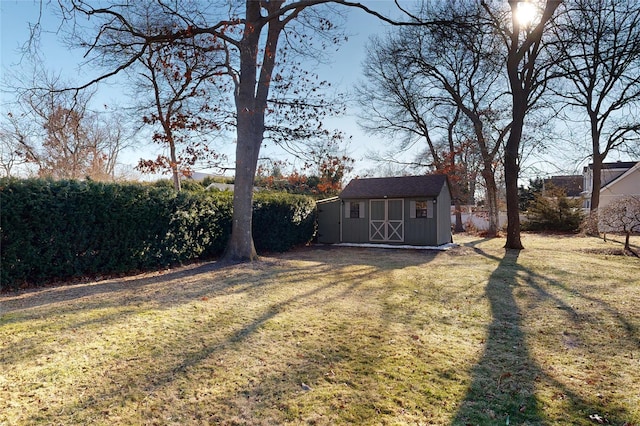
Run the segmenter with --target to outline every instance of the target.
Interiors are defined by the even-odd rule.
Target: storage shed
[[[427,246],[437,246],[451,242],[451,217],[450,212],[451,196],[446,175],[431,175],[379,178],[353,179],[338,196],[318,202],[318,243],[373,243]]]

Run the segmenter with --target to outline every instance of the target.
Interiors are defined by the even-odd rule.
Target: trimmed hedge
[[[284,252],[297,245],[308,243],[315,234],[317,219],[316,214],[316,204],[313,197],[283,193],[258,193],[254,195],[253,236],[255,247],[258,252],[269,251]]]
[[[220,254],[225,248],[231,229],[232,193],[185,192],[175,193],[172,189],[138,184],[118,184],[83,181],[19,180],[2,178],[0,182],[0,289],[17,288],[24,284],[35,285],[89,275],[114,274],[153,269],[198,258],[210,258]],[[307,197],[273,194],[260,194],[255,197],[254,236],[257,251],[282,251],[311,240],[315,229],[315,210],[313,200]]]

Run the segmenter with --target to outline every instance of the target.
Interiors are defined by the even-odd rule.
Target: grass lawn
[[[526,250],[519,252],[502,250],[504,240],[457,235],[458,248],[445,252],[348,248],[310,247],[264,258],[259,264],[222,267],[209,263],[131,277],[0,295],[0,425],[60,424],[147,425],[403,424],[472,425],[640,425],[640,259],[616,254],[622,245],[593,238],[523,235]]]

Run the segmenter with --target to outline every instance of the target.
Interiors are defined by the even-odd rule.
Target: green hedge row
[[[24,284],[35,285],[82,276],[121,273],[152,269],[198,258],[210,258],[222,252],[230,235],[231,225],[232,197],[231,193],[187,192],[175,193],[172,189],[138,184],[117,184],[83,181],[17,180],[0,178],[0,289],[17,288]],[[315,230],[315,211],[313,199],[285,194],[258,194],[255,198],[254,225],[254,238],[257,251],[285,251],[295,245],[310,241]]]

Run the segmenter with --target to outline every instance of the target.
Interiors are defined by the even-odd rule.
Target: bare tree
[[[494,35],[479,23],[486,22],[483,9],[474,1],[454,2],[431,2],[420,13],[420,20],[442,22],[442,25],[402,28],[384,41],[378,40],[370,51],[364,75],[371,83],[360,91],[362,102],[371,117],[367,122],[370,130],[387,131],[392,135],[398,132],[422,137],[428,146],[427,152],[437,170],[448,173],[455,181],[461,170],[460,153],[471,143],[480,155],[480,173],[483,178],[489,215],[489,234],[496,235],[498,231],[498,194],[496,180],[497,157],[510,128],[506,90],[507,84],[499,56],[495,53],[501,49]],[[448,147],[442,151],[438,144],[437,133],[443,134],[442,140],[448,140]],[[448,22],[465,22],[453,32]],[[453,185],[454,200],[461,195],[457,185]]]
[[[224,109],[220,107],[223,97],[214,98],[217,89],[213,80],[226,71],[224,46],[218,39],[201,37],[177,41],[173,43],[150,45],[127,72],[130,77],[132,90],[139,94],[136,104],[145,124],[158,127],[153,136],[153,141],[168,147],[169,155],[160,155],[154,160],[142,159],[137,168],[144,172],[168,171],[172,173],[174,188],[179,192],[181,175],[190,174],[190,168],[197,163],[207,162],[209,167],[222,157],[210,148],[206,138],[214,132],[219,132],[232,118],[222,116]],[[133,7],[131,13],[132,23],[148,32],[169,31],[179,24],[174,16],[162,19],[162,8],[139,4],[139,9]],[[125,56],[130,53],[124,50],[119,53]]]
[[[337,0],[302,0],[287,2],[283,0],[247,0],[242,3],[227,1],[205,3],[193,2],[158,2],[159,10],[157,16],[174,22],[174,27],[140,28],[131,17],[132,3],[113,3],[94,6],[93,2],[82,0],[61,1],[64,18],[70,22],[71,38],[75,38],[79,46],[84,46],[96,65],[108,67],[103,74],[82,86],[87,87],[113,76],[130,67],[147,53],[153,45],[178,43],[208,38],[221,43],[225,54],[225,76],[232,82],[236,125],[236,169],[232,233],[224,258],[231,261],[248,261],[257,259],[252,236],[252,191],[259,154],[266,128],[266,117],[270,110],[270,92],[272,83],[278,79],[276,68],[282,48],[290,46],[296,52],[305,51],[310,41],[309,31],[313,30],[320,40],[331,43],[336,41],[332,19],[335,15],[330,10],[318,11],[320,5],[341,5],[357,7],[371,13],[375,13],[359,3]],[[91,31],[85,32],[86,26],[73,25],[80,17],[89,19],[94,25]]]
[[[570,107],[569,113],[586,114],[589,128],[593,166],[593,177],[590,209],[595,212],[599,206],[602,164],[609,153],[627,145],[640,142],[640,115],[637,111],[640,106],[640,3],[623,0],[576,0],[568,3],[568,10],[557,29],[560,55],[563,59],[559,64],[563,76],[567,83],[557,93]]]
[[[93,163],[94,167],[89,176],[96,179],[105,180],[115,180],[123,176],[117,171],[118,161],[123,150],[127,149],[135,144],[134,139],[137,129],[131,126],[130,120],[122,113],[113,108],[105,107],[105,111],[101,112],[92,112],[87,118],[84,124],[87,128],[88,144],[96,147],[100,153],[100,160]]]
[[[429,16],[436,15],[440,21],[456,21],[467,19],[466,25],[455,31],[450,31],[444,26],[430,26],[425,33],[416,35],[422,53],[419,57],[409,56],[410,61],[418,68],[419,72],[431,80],[441,92],[441,96],[456,107],[466,118],[481,159],[480,173],[485,184],[487,205],[489,209],[489,235],[496,235],[498,230],[498,194],[496,180],[497,156],[510,127],[509,117],[505,114],[507,106],[504,101],[505,83],[496,52],[500,50],[492,34],[473,22],[482,22],[482,9],[477,8],[475,2],[457,3],[457,8],[448,4],[430,10]]]
[[[363,73],[364,80],[357,89],[357,95],[364,114],[360,117],[360,125],[369,133],[383,135],[393,141],[385,152],[369,154],[373,160],[383,164],[394,164],[411,169],[435,171],[449,175],[456,215],[455,230],[459,232],[463,229],[460,206],[468,192],[469,178],[464,172],[470,165],[461,161],[462,145],[466,140],[459,137],[460,110],[449,103],[443,101],[421,77],[418,73],[410,72],[402,55],[407,49],[413,49],[403,35],[397,35],[384,39],[372,37]],[[417,145],[422,146],[413,160],[400,160],[398,154],[413,149]]]
[[[539,101],[545,90],[548,83],[548,68],[554,64],[554,60],[547,55],[548,42],[544,37],[549,37],[549,29],[558,8],[562,4],[562,0],[541,0],[533,3],[538,9],[537,22],[531,24],[522,22],[518,19],[519,0],[508,0],[508,9],[504,8],[502,2],[490,0],[480,0],[489,17],[486,24],[492,26],[504,44],[506,54],[503,60],[507,74],[512,102],[511,109],[511,128],[505,145],[504,158],[507,213],[508,222],[505,247],[511,249],[522,249],[520,220],[518,202],[518,181],[520,169],[520,146],[528,112]]]
[[[73,94],[60,89],[67,85],[51,75],[34,74],[40,88],[20,91],[18,107],[20,111],[10,113],[9,120],[12,126],[13,148],[23,161],[38,166],[38,175],[61,179],[81,179],[87,177],[98,180],[114,180],[118,155],[127,146],[129,134],[125,131],[124,120],[118,119],[108,111],[103,114],[93,111],[90,107],[94,92],[85,91]],[[107,115],[114,121],[106,120]]]
[[[0,118],[0,168],[4,177],[10,177],[15,173],[15,168],[27,164],[27,160],[23,150],[25,145],[25,141],[28,137],[19,120],[9,111],[6,115]]]
[[[627,196],[614,201],[602,208],[598,216],[600,224],[599,225],[604,235],[606,241],[606,232],[622,232],[625,236],[625,242],[624,249],[629,252],[633,253],[637,256],[639,254],[632,251],[630,245],[630,237],[632,233],[640,232],[640,196]]]

